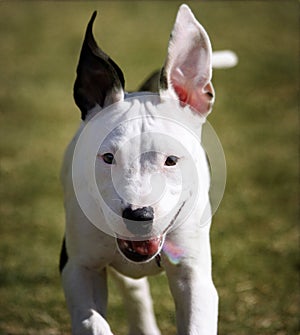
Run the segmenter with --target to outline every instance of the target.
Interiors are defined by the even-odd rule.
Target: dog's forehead
[[[103,142],[103,146],[115,152],[119,150],[128,152],[141,151],[147,152],[154,151],[169,151],[174,144],[172,141],[166,141],[167,134],[170,133],[170,124],[165,120],[163,120],[157,116],[148,114],[141,117],[132,118],[130,117],[125,117],[122,122],[113,129],[108,135]]]
[[[176,138],[194,136],[199,137],[201,134],[201,127],[202,123],[199,117],[188,108],[182,108],[177,101],[163,101],[157,96],[140,96],[131,98],[104,111],[111,125],[107,125],[110,129],[105,139],[104,143],[118,147],[120,143],[124,142],[136,137],[144,140],[147,139],[146,143],[157,144],[158,140],[162,140],[159,134],[165,135],[176,136]]]

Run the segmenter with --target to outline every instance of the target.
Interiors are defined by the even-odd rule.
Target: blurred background
[[[148,74],[162,65],[165,57],[168,39],[180,1],[170,1],[32,2],[19,2],[1,1],[0,6],[0,179],[0,335],[70,334],[69,317],[66,309],[58,271],[58,260],[64,228],[64,216],[59,174],[62,155],[80,120],[80,113],[73,101],[72,90],[78,58],[85,29],[93,10],[98,9],[94,30],[99,45],[118,63],[125,73],[128,90],[134,90]],[[215,107],[209,119],[221,140],[227,160],[228,175],[225,195],[213,223],[211,234],[213,257],[213,275],[220,297],[219,335],[288,335],[299,334],[299,267],[297,218],[298,194],[298,149],[299,19],[299,1],[268,2],[204,1],[186,1],[209,33],[214,49],[232,49],[239,55],[239,64],[235,69],[215,70],[213,81],[217,96]],[[164,276],[151,278],[152,290],[158,322],[164,335],[175,334],[174,306]],[[126,335],[126,316],[114,284],[110,283],[111,288],[108,318],[116,335]]]

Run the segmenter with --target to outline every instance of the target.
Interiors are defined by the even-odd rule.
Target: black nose
[[[149,207],[144,207],[134,210],[130,207],[128,207],[124,210],[122,214],[123,220],[128,230],[132,233],[136,235],[143,235],[141,236],[148,234],[152,229],[152,225],[154,217],[154,212],[152,207],[148,206]]]

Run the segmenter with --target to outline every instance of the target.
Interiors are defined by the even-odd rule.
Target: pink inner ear
[[[188,103],[188,100],[189,96],[188,91],[181,86],[174,84],[173,83],[173,87],[180,101],[184,103]]]
[[[201,92],[203,91],[199,88],[195,87],[194,89],[189,91],[189,90],[184,87],[174,84],[173,83],[173,88],[181,103],[190,105],[191,107],[199,113],[204,115],[210,112],[210,102],[213,98],[208,94],[210,93],[210,89],[206,92]],[[211,88],[210,84],[209,88]],[[208,88],[207,86],[205,87]]]

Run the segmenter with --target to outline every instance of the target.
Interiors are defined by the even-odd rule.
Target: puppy
[[[106,319],[107,295],[107,273],[117,280],[128,312],[129,334],[160,335],[154,314],[146,276],[166,272],[176,309],[177,331],[179,335],[212,335],[217,333],[218,296],[212,281],[209,231],[212,217],[209,197],[210,175],[205,152],[201,145],[201,128],[212,108],[214,100],[214,90],[211,82],[213,60],[216,67],[235,65],[235,56],[229,52],[213,56],[210,40],[205,30],[195,18],[188,6],[182,5],[179,9],[169,43],[166,61],[160,73],[156,73],[142,86],[142,90],[153,91],[158,87],[158,93],[141,92],[125,93],[123,73],[116,63],[98,47],[92,33],[96,12],[92,16],[87,28],[80,56],[74,88],[74,99],[81,112],[82,123],[66,151],[62,171],[66,220],[66,229],[61,253],[60,268],[66,300],[71,317],[73,335],[113,335],[112,331]]]

